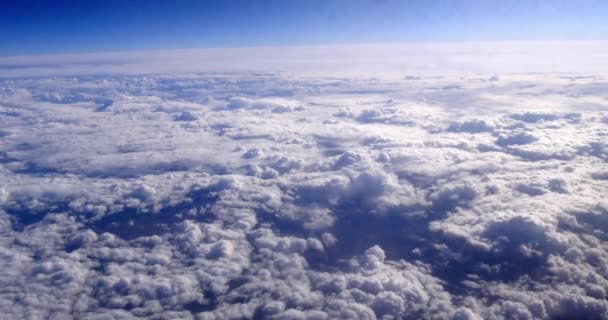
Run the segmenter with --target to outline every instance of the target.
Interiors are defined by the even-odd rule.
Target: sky
[[[608,2],[596,0],[568,1],[560,0],[538,1],[476,1],[472,0],[436,1],[394,1],[388,0],[364,1],[265,1],[243,0],[209,1],[114,1],[23,1],[7,0],[0,4],[0,56],[165,49],[336,44],[403,42],[575,40],[593,40],[606,39],[608,24],[604,23],[608,10]]]

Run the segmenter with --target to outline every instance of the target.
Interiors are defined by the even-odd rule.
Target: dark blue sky
[[[0,5],[0,55],[9,55],[184,48],[351,43],[478,40],[485,41],[526,40],[591,40],[608,38],[608,0],[573,0],[569,1],[547,0],[462,0],[366,1],[348,0],[328,1],[306,0],[261,1],[245,0],[203,1],[109,0],[51,1],[3,0]]]

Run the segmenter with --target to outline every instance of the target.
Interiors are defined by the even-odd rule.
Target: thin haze
[[[608,2],[592,0],[574,1],[479,1],[467,0],[445,1],[261,1],[230,0],[225,1],[3,1],[0,5],[0,55],[8,56],[12,55],[162,49],[259,46],[279,46],[390,42],[575,40],[589,40],[606,39],[608,24],[604,23],[608,10]]]

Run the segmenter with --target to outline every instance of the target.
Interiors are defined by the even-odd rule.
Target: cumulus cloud
[[[608,242],[607,227],[608,154],[605,106],[607,85],[601,76],[496,73],[451,75],[449,67],[440,77],[427,73],[396,77],[294,76],[298,59],[285,63],[286,73],[235,72],[227,68],[220,73],[14,78],[0,82],[0,313],[10,319],[244,319],[554,319],[567,318],[608,319]],[[143,67],[134,59],[131,72]],[[62,71],[79,73],[69,65]],[[325,56],[321,49],[308,54]],[[366,53],[379,53],[372,45]],[[470,61],[463,55],[456,62]]]

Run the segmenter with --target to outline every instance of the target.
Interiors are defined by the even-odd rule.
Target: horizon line
[[[351,46],[356,47],[387,45],[420,45],[461,44],[552,44],[579,43],[593,43],[595,44],[608,43],[608,39],[573,39],[565,40],[545,39],[541,40],[537,39],[520,39],[516,40],[444,40],[438,41],[434,40],[392,41],[366,42],[346,42],[324,43],[299,44],[287,45],[260,45],[226,46],[192,47],[161,48],[113,50],[83,51],[50,52],[37,54],[33,53],[23,54],[11,54],[5,55],[0,53],[0,60],[15,58],[57,57],[105,54],[144,53],[156,52],[160,53],[165,52],[192,51],[213,51],[231,49],[235,50],[289,48],[320,48],[343,47]]]

